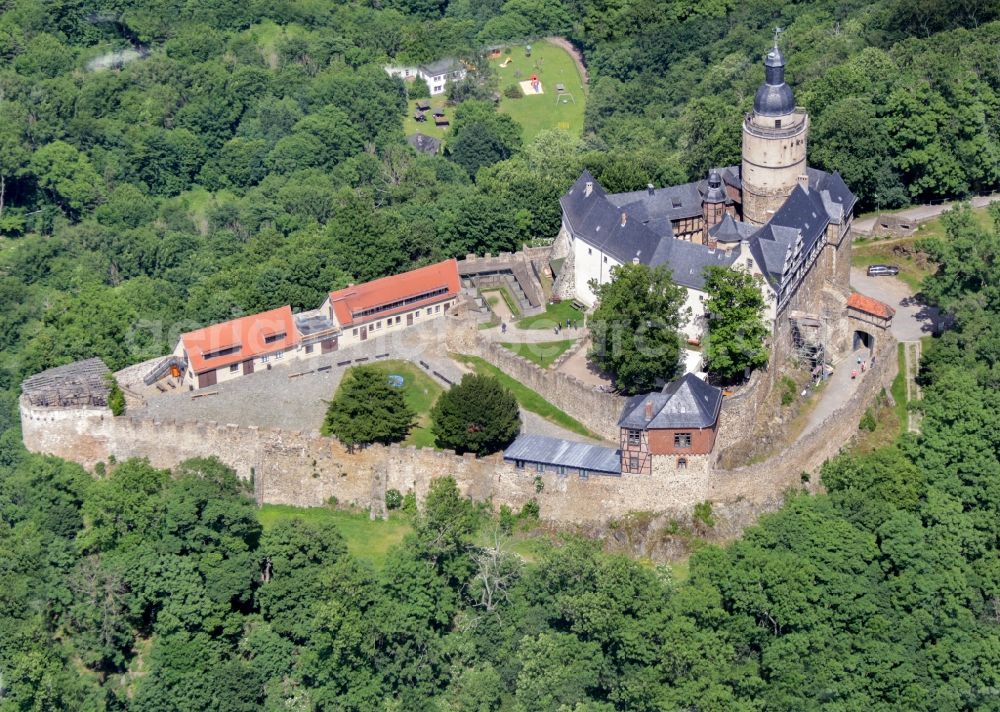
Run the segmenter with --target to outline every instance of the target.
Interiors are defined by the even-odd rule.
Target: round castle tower
[[[785,60],[776,43],[765,59],[765,80],[756,93],[752,112],[746,115],[743,125],[742,160],[742,202],[745,221],[760,225],[766,223],[800,181],[807,184],[806,159],[808,116],[804,111],[796,108],[792,90],[784,81]]]

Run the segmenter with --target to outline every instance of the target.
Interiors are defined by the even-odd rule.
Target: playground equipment
[[[509,56],[499,65],[502,68],[506,68],[512,62],[512,58],[513,57]]]

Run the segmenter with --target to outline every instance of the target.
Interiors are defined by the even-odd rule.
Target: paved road
[[[955,205],[955,201],[934,205],[917,205],[891,214],[920,222],[934,218]],[[877,215],[857,220],[853,223],[853,229],[860,233],[869,234],[873,231]],[[987,196],[976,196],[970,200],[973,207],[984,207],[995,201],[1000,201],[1000,194],[994,194]]]
[[[898,341],[912,341],[933,333],[940,319],[940,314],[938,308],[928,306],[912,293],[909,287],[900,280],[893,277],[869,277],[863,268],[853,268],[851,272],[851,286],[860,293],[878,299],[897,310],[890,329]]]

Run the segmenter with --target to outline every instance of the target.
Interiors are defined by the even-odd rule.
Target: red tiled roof
[[[885,319],[890,319],[895,315],[895,310],[888,305],[874,298],[855,292],[850,295],[847,304],[848,307],[871,315]]]
[[[349,287],[330,293],[330,301],[335,315],[342,328],[375,320],[455,297],[461,288],[456,259],[450,259],[445,261],[400,274]],[[400,303],[437,290],[446,290],[412,302]],[[384,306],[389,308],[361,317],[361,312]]]
[[[183,334],[181,339],[192,369],[196,374],[226,366],[259,356],[286,349],[298,343],[298,333],[295,327],[290,306],[286,305],[277,309],[217,324]],[[268,344],[266,338],[284,335]],[[217,356],[210,355],[219,351],[228,352]]]

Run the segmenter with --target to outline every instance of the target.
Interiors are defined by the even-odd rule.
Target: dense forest
[[[688,581],[570,539],[528,564],[481,539],[493,516],[440,480],[405,541],[380,570],[352,557],[335,529],[302,521],[263,531],[244,487],[217,461],[193,461],[169,474],[139,462],[113,463],[99,480],[72,464],[23,452],[15,403],[20,379],[43,368],[98,354],[114,369],[163,353],[189,327],[285,304],[313,308],[330,289],[452,255],[510,249],[555,236],[559,196],[586,166],[610,191],[688,180],[739,158],[739,123],[761,78],[760,58],[780,25],[790,81],[811,116],[810,163],[842,173],[866,209],[970,195],[1000,186],[1000,6],[990,0],[822,0],[791,2],[716,0],[386,0],[382,2],[9,0],[0,15],[0,665],[0,710],[82,709],[607,710],[1000,709],[1000,382],[1000,229],[982,230],[965,210],[948,216],[948,239],[926,246],[940,266],[924,287],[929,298],[955,315],[955,326],[929,349],[924,366],[923,434],[867,455],[846,455],[826,465],[823,496],[797,495],[733,546],[702,548],[692,559]],[[583,50],[591,80],[583,136],[548,130],[527,141],[489,99],[494,89],[482,47],[563,35]],[[480,68],[462,87],[446,155],[418,156],[403,140],[407,87],[381,70],[388,61],[416,62],[459,55]]]

